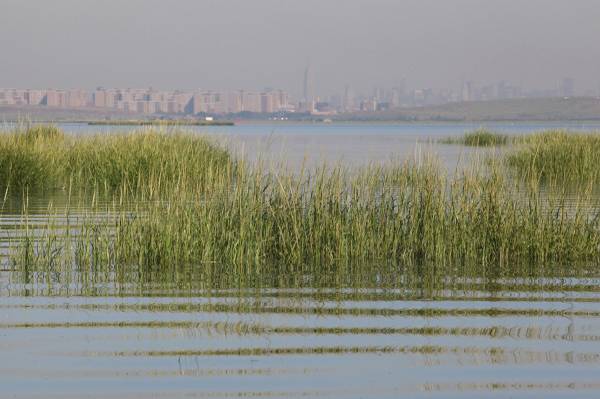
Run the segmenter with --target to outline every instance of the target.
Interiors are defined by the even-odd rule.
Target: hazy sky
[[[600,79],[600,0],[222,0],[0,0],[0,87],[29,88],[39,89],[81,87],[89,91],[97,86],[146,88],[151,86],[165,90],[262,90],[266,87],[288,90],[296,102],[302,95],[303,75],[308,56],[312,67],[316,95],[323,96],[343,92],[345,85],[353,85],[358,93],[371,94],[373,87],[392,88],[405,75],[409,88],[459,89],[465,79],[480,85],[506,80],[509,85],[522,85],[525,89],[552,88],[564,77],[573,77],[576,92],[599,88]]]

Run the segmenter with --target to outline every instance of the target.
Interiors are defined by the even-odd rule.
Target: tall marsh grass
[[[231,185],[215,180],[213,190],[198,198],[194,192],[182,190],[175,195],[167,194],[158,201],[133,201],[127,210],[112,209],[113,218],[94,219],[95,210],[69,231],[76,231],[67,237],[50,223],[44,230],[44,239],[36,241],[34,236],[12,253],[15,265],[56,264],[109,269],[121,274],[133,269],[143,274],[164,273],[169,276],[190,268],[205,268],[238,274],[273,275],[295,273],[357,273],[375,263],[387,271],[407,266],[431,265],[434,269],[475,265],[481,270],[523,270],[577,262],[588,264],[600,262],[600,205],[589,188],[568,194],[558,186],[543,186],[538,179],[510,180],[501,159],[490,161],[476,160],[472,166],[450,175],[432,154],[422,153],[409,160],[367,165],[361,168],[350,169],[341,165],[289,171],[282,167],[273,168],[261,163],[250,165],[240,160],[237,177]]]
[[[129,133],[85,135],[67,135],[54,126],[38,126],[28,127],[20,126],[12,131],[0,134],[0,191],[10,190],[34,192],[68,187],[88,189],[98,188],[111,190],[124,189],[132,193],[164,193],[183,190],[210,190],[215,182],[230,182],[235,172],[235,161],[227,151],[208,137],[181,130],[163,130],[148,128]]]
[[[576,132],[563,129],[553,129],[538,133],[534,133],[514,139],[515,150],[508,155],[506,160],[507,164],[513,167],[521,174],[534,174],[545,180],[559,180],[563,182],[573,181],[577,183],[587,182],[596,180],[600,171],[600,132]]]
[[[273,275],[284,273],[357,273],[368,265],[377,264],[389,271],[405,265],[412,267],[427,264],[439,269],[474,264],[481,268],[502,271],[569,263],[600,264],[600,204],[594,195],[594,184],[582,185],[576,192],[567,192],[561,184],[545,184],[538,174],[526,174],[513,179],[501,158],[474,159],[471,165],[450,174],[432,153],[422,151],[409,158],[351,168],[338,164],[291,170],[259,160],[255,163],[233,159],[225,150],[211,142],[191,134],[150,131],[102,136],[72,137],[46,131],[42,133],[8,133],[1,143],[5,155],[9,147],[29,156],[32,181],[46,187],[61,184],[88,185],[96,197],[110,187],[114,199],[107,210],[93,207],[75,212],[80,220],[66,227],[49,221],[40,231],[26,226],[23,237],[11,243],[13,264],[26,268],[47,267],[105,268],[116,273],[153,273],[165,271],[167,277],[193,267],[244,274]],[[3,163],[3,186],[25,186],[28,180],[11,180],[17,157]],[[47,177],[33,176],[33,171],[42,171]],[[52,169],[39,160],[54,162]],[[49,147],[61,162],[50,156]]]
[[[457,138],[447,138],[437,141],[442,144],[459,144],[467,146],[474,146],[478,147],[503,146],[508,144],[509,140],[508,135],[504,134],[485,128],[480,128],[466,132],[463,137]]]
[[[582,192],[578,198],[566,198],[560,190],[540,195],[541,187],[534,182],[522,182],[518,190],[513,181],[508,181],[500,163],[490,168],[476,167],[461,175],[449,176],[441,170],[434,157],[422,161],[370,166],[362,170],[349,171],[340,167],[329,170],[323,167],[300,177],[292,173],[252,174],[225,195],[209,199],[204,203],[174,201],[152,207],[145,218],[123,220],[116,235],[116,263],[156,266],[211,262],[234,266],[248,273],[267,266],[271,271],[290,272],[338,269],[371,262],[402,264],[436,263],[440,266],[473,262],[485,265],[537,264],[546,262],[599,261],[600,230],[599,209],[590,192]]]

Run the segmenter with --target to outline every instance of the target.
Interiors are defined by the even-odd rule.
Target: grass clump
[[[484,128],[480,128],[466,132],[462,138],[449,138],[441,139],[438,143],[445,144],[459,144],[467,146],[503,146],[508,144],[508,135],[500,133]]]
[[[600,171],[600,132],[575,132],[564,129],[553,129],[538,133],[535,133],[515,139],[515,150],[507,156],[507,164],[514,167],[521,174],[534,174],[545,180],[559,180],[563,182],[573,181],[579,182],[596,180]]]
[[[12,131],[0,133],[0,188],[3,192],[10,188],[21,189],[43,187],[57,187],[62,183],[59,177],[64,169],[65,142],[66,138],[65,134],[54,126],[40,126],[26,127],[21,125]]]
[[[185,190],[196,191],[210,190],[215,181],[230,181],[235,171],[235,161],[228,152],[209,138],[200,134],[178,130],[171,131],[148,128],[130,133],[83,135],[67,135],[54,126],[35,126],[20,129],[0,135],[0,190],[27,190],[33,192],[68,187],[90,189],[97,187],[108,190],[125,189],[132,193],[146,192],[151,194]]]

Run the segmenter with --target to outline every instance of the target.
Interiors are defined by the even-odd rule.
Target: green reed
[[[238,275],[343,274],[410,269],[414,275],[445,276],[450,268],[454,273],[475,264],[480,275],[494,279],[518,269],[521,275],[537,275],[576,263],[584,267],[600,262],[600,207],[591,183],[569,191],[558,181],[542,181],[537,174],[526,174],[515,179],[499,157],[472,159],[471,164],[450,174],[434,154],[418,150],[411,158],[351,168],[338,164],[292,170],[260,160],[255,163],[233,159],[223,148],[192,134],[143,131],[127,134],[60,138],[63,160],[62,179],[68,178],[72,186],[88,185],[92,204],[79,210],[65,223],[53,223],[57,216],[48,210],[48,223],[38,228],[25,221],[23,237],[15,238],[12,245],[12,263],[21,268],[100,270],[114,273],[117,279],[182,281],[191,277],[190,270],[203,269],[202,279],[214,279],[226,271]],[[9,140],[20,140],[14,132]],[[464,270],[466,277],[473,270]],[[420,271],[421,265],[431,265]]]
[[[508,145],[509,139],[508,135],[504,134],[485,128],[479,128],[474,130],[466,132],[463,137],[457,138],[445,138],[437,141],[442,144],[459,144],[467,146],[479,146],[484,147]]]
[[[215,189],[199,198],[192,192],[184,191],[162,197],[160,201],[134,201],[128,211],[115,210],[116,218],[92,220],[93,212],[74,228],[73,238],[65,238],[49,224],[44,232],[71,254],[71,263],[91,268],[103,265],[120,274],[135,269],[141,280],[174,279],[192,266],[218,274],[227,271],[235,274],[358,273],[372,263],[385,270],[403,265],[418,273],[418,265],[436,265],[423,270],[430,278],[473,263],[490,278],[500,277],[505,270],[552,267],[577,262],[597,264],[600,259],[600,209],[591,188],[568,194],[558,186],[542,186],[538,180],[510,180],[501,160],[489,163],[478,161],[464,171],[449,175],[433,155],[418,154],[412,159],[349,169],[340,165],[290,172],[281,167],[264,169],[264,165],[253,166],[240,162],[236,181],[226,187],[216,181]],[[51,251],[30,248],[33,254],[13,256],[15,264],[27,263],[31,258],[44,264]]]
[[[600,132],[577,132],[564,129],[554,129],[536,133],[514,139],[515,150],[507,156],[507,164],[513,167],[521,174],[536,174],[542,179],[547,180],[558,179],[564,182],[574,181],[578,183],[594,181],[600,171]]]
[[[67,135],[52,126],[20,126],[12,131],[0,133],[0,190],[9,189],[18,192],[25,190],[32,192],[57,189],[75,188],[113,190],[125,190],[131,194],[143,194],[152,195],[180,190],[201,191],[210,190],[215,181],[229,182],[235,173],[235,161],[229,153],[207,136],[181,130],[163,130],[148,128],[129,133],[85,135]]]

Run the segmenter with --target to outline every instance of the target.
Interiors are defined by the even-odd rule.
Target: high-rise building
[[[243,91],[239,91],[237,92],[233,92],[231,95],[231,104],[230,111],[233,113],[238,113],[242,111],[243,109],[243,102],[242,104],[243,96]]]
[[[399,95],[398,90],[393,90],[392,92],[392,96],[390,102],[390,108],[395,108],[399,106],[400,104],[400,99]]]
[[[86,94],[84,90],[78,89],[70,89],[69,92],[69,106],[72,107],[85,107],[86,105]]]
[[[279,90],[277,91],[278,101],[278,109],[281,110],[286,110],[288,106],[289,98],[287,91]]]
[[[477,98],[475,98],[474,87],[474,83],[469,81],[467,82],[463,82],[462,92],[461,93],[461,97],[462,101],[473,101]]]
[[[105,90],[99,87],[93,94],[92,92],[92,100],[95,107],[105,107]]]
[[[194,105],[190,103],[193,98],[193,94],[189,93],[178,93],[174,95],[174,99],[176,112],[181,113],[190,113],[194,110],[191,108]]]
[[[278,92],[270,92],[268,93],[261,93],[261,112],[272,113],[277,112],[278,108]]]
[[[345,89],[344,103],[344,107],[348,109],[353,109],[355,105],[354,93],[354,89],[350,86],[346,86]]]
[[[244,92],[243,100],[242,102],[243,110],[246,111],[259,113],[262,112],[262,98],[261,93],[257,92]]]
[[[195,93],[192,98],[193,104],[193,114],[196,114],[200,112],[214,114],[220,114],[228,112],[229,105],[228,104],[228,94],[220,92],[210,92],[206,93]]]
[[[49,89],[46,93],[46,105],[50,106],[59,107],[66,107],[67,103],[66,98],[67,100],[66,93],[64,93],[66,92]]]
[[[304,101],[308,103],[314,101],[314,93],[313,74],[311,66],[310,68],[310,64],[307,60],[307,65],[304,76]]]
[[[224,92],[211,92],[212,100],[213,104],[213,108],[212,112],[218,114],[223,114],[228,112],[229,108],[228,93]]]
[[[569,97],[574,95],[574,90],[573,79],[571,78],[564,78],[562,84],[560,88],[560,93],[562,96]]]
[[[27,99],[28,105],[41,105],[45,104],[47,92],[44,90],[34,90],[28,89],[25,94]]]
[[[235,113],[245,111],[258,113],[263,112],[271,113],[288,109],[288,93],[282,90],[275,91],[270,89],[263,92],[246,92],[242,91],[231,93],[231,103],[229,102],[230,93],[225,92],[185,93],[180,91],[172,92],[163,92],[152,89],[138,89],[124,88],[106,89],[102,87],[98,87],[92,94],[92,101],[89,105],[86,100],[86,94],[84,90],[71,88],[68,93],[54,89],[42,90],[32,90],[0,89],[0,105],[44,105],[60,107],[81,107],[90,106],[134,111],[146,113],[176,113],[197,114],[201,112],[212,114],[224,114],[231,111]]]
[[[508,95],[506,83],[505,81],[500,81],[498,84],[498,92],[497,97],[500,99],[504,99],[508,98]]]
[[[13,89],[0,89],[0,105],[14,105],[16,104],[15,97],[15,90]]]
[[[238,113],[243,111],[256,112],[262,112],[262,93],[256,92],[251,92],[239,91],[231,94],[231,113]]]

